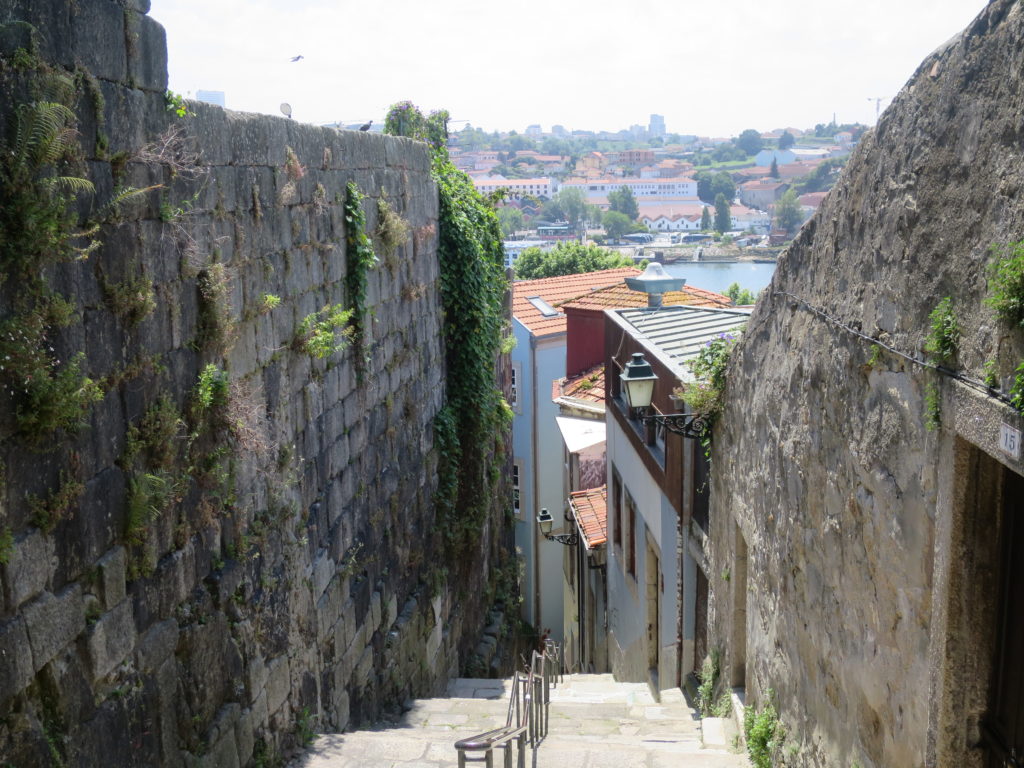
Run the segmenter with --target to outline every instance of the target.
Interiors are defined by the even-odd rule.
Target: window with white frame
[[[520,369],[518,364],[513,363],[511,368],[510,406],[516,414],[521,412],[518,399],[518,387],[520,376]]]
[[[520,498],[520,464],[514,463],[512,467],[512,498],[513,514],[517,517],[521,515]]]

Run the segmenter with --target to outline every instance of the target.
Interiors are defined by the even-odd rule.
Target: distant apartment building
[[[525,135],[533,137],[540,137],[542,134],[542,127],[538,124],[530,124],[525,130]]]
[[[648,128],[648,132],[651,137],[662,137],[666,135],[666,131],[664,117],[661,115],[651,114]]]
[[[697,182],[689,177],[672,178],[650,179],[623,178],[619,179],[608,178],[568,181],[562,184],[562,188],[573,188],[580,189],[588,199],[597,198],[607,198],[608,194],[624,186],[629,188],[635,198],[654,197],[673,199],[697,199]]]
[[[629,150],[625,150],[619,153],[619,162],[627,164],[646,164],[655,162],[655,154],[653,150],[647,149],[633,149]]]
[[[494,192],[502,188],[508,190],[508,197],[512,199],[518,199],[526,196],[550,199],[557,190],[557,183],[547,177],[540,178],[516,179],[499,179],[487,178],[473,179],[474,187],[482,194],[486,195]]]
[[[790,185],[772,180],[758,180],[741,184],[738,191],[740,202],[749,207],[766,210],[771,206],[789,189]]]

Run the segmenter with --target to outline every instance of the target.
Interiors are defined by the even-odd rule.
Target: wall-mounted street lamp
[[[540,513],[536,518],[538,526],[542,534],[547,540],[554,541],[563,545],[572,546],[579,543],[579,538],[577,533],[565,534],[552,534],[551,531],[553,527],[553,519],[547,508],[542,508]]]
[[[653,397],[654,385],[658,378],[650,364],[646,360],[643,353],[633,353],[631,361],[626,364],[624,372],[619,376],[629,407],[636,410],[642,423],[654,423],[676,434],[699,440],[704,434],[707,422],[702,414],[689,413],[668,415],[656,414],[647,414]]]

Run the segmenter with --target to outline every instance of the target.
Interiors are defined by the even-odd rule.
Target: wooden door
[[[1009,471],[1005,471],[1003,499],[1003,541],[999,617],[989,711],[985,724],[986,735],[989,748],[988,768],[1024,768],[1024,478]]]

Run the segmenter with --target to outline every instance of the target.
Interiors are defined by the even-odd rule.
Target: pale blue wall
[[[511,355],[512,363],[519,366],[518,396],[519,407],[513,421],[513,459],[520,465],[521,515],[516,524],[516,544],[524,557],[525,575],[523,584],[524,618],[539,630],[550,628],[554,638],[561,640],[563,623],[562,561],[563,545],[544,540],[535,533],[535,520],[540,508],[547,507],[556,521],[555,532],[559,529],[566,500],[563,488],[563,443],[555,421],[558,409],[551,399],[552,382],[565,376],[565,334],[549,340],[536,341],[522,323],[513,317],[513,331],[517,344]],[[534,561],[540,551],[540,591],[541,613],[538,618],[534,612],[536,589]],[[535,422],[537,434],[536,446],[533,440]]]

